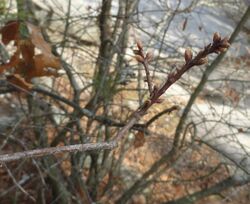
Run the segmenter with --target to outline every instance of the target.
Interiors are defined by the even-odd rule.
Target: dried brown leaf
[[[33,77],[50,76],[57,76],[57,71],[61,66],[60,60],[52,54],[50,44],[45,41],[42,35],[40,28],[29,23],[26,23],[27,28],[29,33],[28,38],[23,39],[20,36],[19,30],[20,24],[18,21],[9,21],[0,31],[2,35],[2,40],[4,44],[7,44],[14,39],[17,49],[13,56],[11,57],[9,62],[0,66],[0,74],[11,67],[15,68],[13,76],[9,77],[10,80],[12,80],[12,83],[17,83],[17,85],[23,87],[24,89],[28,89],[31,87],[27,86]],[[35,55],[35,48],[38,48],[41,52],[41,54]],[[23,78],[21,81],[21,76]]]
[[[143,146],[145,142],[145,138],[144,133],[143,131],[138,131],[136,135],[135,133],[134,146],[136,148],[138,148]]]
[[[5,45],[9,44],[10,41],[15,40],[15,41],[19,39],[19,23],[16,21],[10,21],[6,23],[4,27],[1,28],[0,32],[2,36],[2,41]]]
[[[17,49],[10,59],[8,63],[0,65],[0,74],[1,74],[6,70],[10,68],[14,67],[19,63],[20,59],[20,50],[18,46]]]
[[[34,59],[34,63],[32,69],[30,69],[25,78],[26,78],[27,81],[29,81],[33,78],[35,77],[50,76],[58,76],[57,73],[57,71],[60,67],[60,59],[56,57],[49,57],[43,54],[38,54],[40,55],[36,55],[32,58]],[[54,69],[54,72],[47,69],[48,67]]]
[[[22,76],[18,74],[13,74],[15,75],[11,75],[7,77],[7,81],[12,84],[19,88],[26,90],[31,90],[32,88],[32,84],[31,84],[27,82],[26,81]]]
[[[25,64],[29,64],[32,63],[34,54],[35,54],[35,47],[30,40],[20,40],[19,43],[21,51],[21,53],[25,62],[27,63]]]
[[[43,54],[47,54],[49,55],[53,54],[51,52],[51,48],[50,44],[45,41],[42,35],[41,29],[40,28],[29,23],[27,23],[28,28],[30,32],[30,39],[32,43],[36,48],[40,49]]]

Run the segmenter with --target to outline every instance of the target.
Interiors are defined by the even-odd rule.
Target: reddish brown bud
[[[144,102],[143,107],[147,107],[151,105],[152,101],[151,103],[151,100],[147,99],[149,100],[147,100]]]
[[[208,58],[206,57],[204,58],[202,58],[198,60],[195,64],[197,65],[201,65],[209,63],[208,62]]]
[[[223,43],[228,43],[229,39],[230,38],[226,37],[222,39],[222,43],[225,44]]]
[[[224,48],[229,48],[230,44],[228,41],[230,40],[228,39],[230,38],[226,37],[225,38],[221,40],[221,47]]]
[[[139,55],[135,55],[135,58],[138,62],[143,63],[144,62],[144,58],[143,57]]]
[[[196,57],[199,58],[201,58],[204,53],[204,51],[199,51]]]
[[[139,50],[143,50],[143,46],[141,42],[139,41],[136,42],[136,43]]]
[[[221,39],[221,37],[219,33],[217,32],[215,32],[213,36],[213,42],[219,42]]]
[[[230,43],[226,42],[222,44],[221,47],[225,48],[229,48],[230,47]]]
[[[185,54],[184,55],[186,63],[187,63],[192,60],[193,55],[191,50],[189,48],[185,50]]]

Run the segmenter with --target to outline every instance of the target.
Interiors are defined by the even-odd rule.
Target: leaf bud
[[[142,41],[137,41],[136,43],[139,50],[143,50],[143,46],[141,42]]]
[[[222,41],[221,47],[225,48],[229,48],[230,46],[230,44],[226,39]]]
[[[222,39],[222,44],[229,43],[229,41],[228,43],[229,39],[230,38],[226,37]]]
[[[135,55],[135,58],[138,62],[143,63],[144,62],[144,58],[143,57],[139,55]]]
[[[184,55],[186,63],[187,63],[192,60],[193,55],[191,50],[188,48],[187,50],[186,48]]]
[[[213,36],[213,42],[219,42],[221,39],[221,37],[219,33],[217,32],[215,32]]]
[[[200,59],[194,64],[199,65],[207,64],[208,63],[208,59],[209,58],[205,57]]]

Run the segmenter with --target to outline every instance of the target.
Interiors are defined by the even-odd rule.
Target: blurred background
[[[215,54],[210,55],[208,64],[193,68],[186,73],[163,94],[163,103],[154,105],[142,119],[128,133],[117,149],[47,156],[40,159],[27,159],[0,165],[0,195],[1,203],[131,203],[164,203],[168,204],[215,203],[246,204],[250,202],[250,71],[250,38],[249,1],[236,0],[76,0],[0,0],[0,27],[3,28],[7,22],[14,20],[31,23],[38,28],[37,35],[41,35],[50,44],[52,54],[61,58],[61,69],[58,77],[47,76],[32,78],[32,89],[24,90],[15,86],[6,80],[13,70],[9,69],[0,75],[0,154],[9,153],[39,148],[95,142],[103,142],[112,140],[120,128],[125,125],[130,116],[149,96],[143,67],[135,60],[133,52],[138,41],[142,43],[144,51],[152,53],[153,57],[149,67],[153,83],[159,87],[164,83],[170,73],[184,64],[184,53],[187,48],[191,49],[194,56],[213,40],[213,33],[218,32],[222,38],[229,37],[234,33],[234,39],[226,53],[219,56]],[[8,63],[16,48],[13,42],[7,45],[0,41],[0,64]],[[170,154],[177,139],[180,145],[174,155]],[[96,120],[93,116],[100,116],[104,120]],[[104,122],[110,119],[113,123]]]

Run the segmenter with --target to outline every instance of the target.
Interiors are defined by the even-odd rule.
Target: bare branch
[[[98,151],[106,149],[113,149],[118,146],[116,142],[104,142],[102,143],[95,143],[81,144],[65,146],[52,147],[27,151],[20,152],[1,155],[0,156],[0,163],[8,162],[22,159],[43,157],[50,155],[55,155],[59,153],[63,153],[68,152],[68,153],[72,152],[76,152],[81,151],[79,152],[92,151]]]
[[[159,98],[170,86],[174,83],[187,71],[192,67],[196,65],[201,65],[206,63],[206,59],[208,54],[222,52],[229,47],[228,38],[221,39],[216,32],[213,39],[213,43],[206,46],[203,50],[198,53],[194,59],[192,59],[192,55],[189,53],[185,53],[186,63],[179,69],[174,72],[169,74],[167,79],[163,86],[159,90],[156,86],[152,91],[152,84],[149,73],[147,68],[145,68],[146,73],[148,80],[149,91],[151,90],[150,94],[150,98],[144,102],[144,104],[131,114],[129,121],[122,127],[115,137],[114,141],[107,143],[95,143],[73,145],[58,147],[53,147],[22,152],[10,154],[0,155],[0,162],[4,162],[17,160],[25,158],[32,158],[55,154],[63,152],[70,152],[98,150],[111,149],[117,147],[117,142],[123,139],[127,132],[134,126],[153,104],[161,102]],[[143,51],[142,45],[139,43],[137,43],[138,50],[134,50],[135,54],[141,58],[141,62],[138,57],[138,59],[136,59],[144,65],[145,63],[149,61],[150,57],[149,55],[144,56]],[[71,106],[75,103],[70,103]],[[94,115],[93,115],[93,117],[99,117]],[[80,110],[83,111],[83,109]]]
[[[5,168],[7,172],[16,186],[17,186],[19,190],[25,194],[28,198],[34,202],[36,202],[36,199],[31,195],[18,183],[13,175],[10,170],[4,162],[3,165]]]

